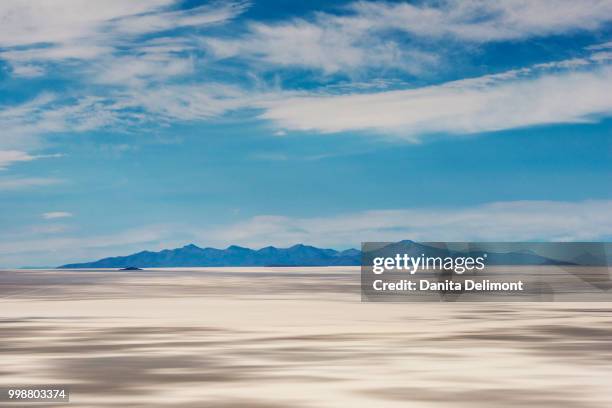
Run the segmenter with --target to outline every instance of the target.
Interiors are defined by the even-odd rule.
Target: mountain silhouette
[[[401,253],[414,257],[422,256],[435,257],[487,257],[486,265],[564,265],[603,266],[611,264],[609,245],[589,245],[591,251],[598,250],[593,253],[589,252],[579,244],[532,243],[533,249],[524,249],[522,245],[509,243],[505,245],[505,249],[499,249],[486,243],[476,243],[457,251],[452,243],[448,246],[444,243],[420,243],[408,240],[394,243],[387,243],[371,248],[364,248],[365,253],[355,249],[340,251],[299,244],[286,248],[269,246],[256,250],[231,244],[227,249],[203,248],[193,244],[174,249],[166,249],[158,252],[142,251],[131,255],[105,258],[92,262],[76,263],[64,265],[58,268],[108,268],[185,267],[232,266],[360,266],[363,259],[366,264],[371,264],[372,258],[382,256],[386,257]],[[563,249],[554,251],[552,255],[564,256],[543,256],[539,250],[546,247]]]
[[[58,268],[119,268],[136,267],[140,268],[151,267],[194,267],[217,266],[351,266],[360,265],[361,259],[361,251],[354,249],[339,251],[332,249],[324,249],[306,245],[298,244],[288,248],[279,248],[271,246],[265,247],[258,250],[232,245],[225,249],[203,248],[190,244],[180,248],[163,250],[158,252],[146,251],[139,252],[131,255],[105,258],[92,262],[76,263],[64,265]]]

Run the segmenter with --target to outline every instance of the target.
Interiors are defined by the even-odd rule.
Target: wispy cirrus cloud
[[[11,165],[16,163],[23,162],[27,162],[39,159],[46,158],[53,158],[62,157],[62,155],[60,154],[36,155],[32,155],[26,152],[14,150],[0,150],[0,170],[4,170]]]
[[[175,48],[166,50],[154,49],[155,38],[143,39],[142,36],[187,27],[203,27],[225,22],[240,14],[248,7],[248,3],[243,1],[213,3],[188,9],[174,10],[180,3],[176,0],[131,1],[127,2],[113,0],[95,4],[84,0],[61,0],[51,3],[38,0],[15,1],[9,0],[0,4],[0,18],[4,24],[0,37],[0,58],[9,62],[13,67],[13,74],[20,76],[38,76],[54,64],[68,64],[72,67],[71,74],[91,75],[96,70],[98,78],[107,82],[120,83],[131,82],[130,73],[136,76],[161,75],[164,71],[169,77],[186,71],[176,68],[190,59]],[[126,55],[139,55],[139,59],[126,60]],[[151,48],[141,47],[151,41]],[[126,70],[122,75],[117,75],[120,69]]]
[[[34,187],[48,186],[53,185],[60,184],[64,182],[64,180],[55,178],[35,177],[7,177],[5,178],[0,178],[0,191],[10,191],[28,189]]]
[[[61,211],[55,211],[51,212],[47,212],[42,214],[42,218],[49,220],[57,219],[62,218],[68,218],[73,216],[73,214],[69,212]]]
[[[128,128],[154,118],[147,110],[163,103],[143,99],[149,94],[164,96],[163,85],[174,78],[193,74],[198,49],[192,33],[178,35],[169,31],[185,28],[200,30],[230,21],[249,7],[246,1],[210,2],[205,5],[184,9],[178,0],[163,0],[123,2],[114,0],[96,4],[83,0],[61,0],[51,3],[37,0],[15,1],[0,2],[0,19],[3,29],[0,35],[0,60],[6,61],[13,69],[8,73],[14,77],[63,77],[70,85],[64,89],[60,87],[41,88],[38,95],[29,100],[0,106],[0,125],[4,131],[0,141],[0,149],[8,151],[31,151],[41,148],[41,135],[63,132],[82,132],[110,126]],[[138,101],[147,102],[146,106],[138,105]],[[197,102],[201,106],[202,97]]]
[[[0,140],[0,148],[12,150],[38,148],[40,135],[67,131],[78,132],[100,128],[123,121],[128,120],[130,116],[127,112],[119,115],[114,107],[117,102],[106,97],[92,96],[86,96],[78,98],[47,92],[43,92],[36,97],[20,104],[5,106],[0,106],[0,126],[3,130],[3,134]]]
[[[180,4],[177,0],[136,0],[128,2],[120,0],[109,0],[102,3],[95,3],[85,0],[58,0],[51,3],[41,0],[6,0],[1,3],[0,8],[4,29],[0,35],[0,46],[4,47],[41,45],[40,51],[43,58],[52,54],[57,58],[91,57],[97,55],[86,49],[88,45],[122,43],[129,40],[129,36],[134,36],[163,31],[182,27],[210,25],[228,20],[243,12],[248,5],[246,1],[226,2],[219,2],[188,9],[171,10]],[[47,44],[70,45],[72,51],[68,54],[41,46]],[[31,50],[29,55],[33,58],[37,55]]]
[[[267,64],[264,68],[275,69],[286,67],[302,67],[320,70],[327,74],[341,72],[345,73],[368,68],[384,68],[397,69],[416,74],[438,62],[438,56],[423,49],[402,46],[392,39],[385,39],[369,33],[360,26],[341,24],[333,18],[324,18],[323,21],[312,22],[299,20],[274,25],[260,24],[251,24],[247,35],[241,38],[205,38],[202,43],[219,59],[234,57],[247,60],[252,64]]]
[[[530,240],[563,241],[598,240],[612,235],[612,219],[608,216],[612,211],[612,200],[597,200],[577,202],[542,201],[526,201],[497,202],[468,207],[454,208],[425,208],[367,211],[334,216],[305,218],[272,215],[254,217],[248,220],[201,234],[201,240],[213,238],[220,244],[233,243],[250,246],[283,245],[301,242],[334,247],[358,246],[361,241],[393,241],[407,239],[426,241],[526,241]]]
[[[582,71],[564,69],[563,64],[557,63],[546,68],[555,67],[555,71],[535,72],[531,69],[509,71],[505,73],[449,82],[444,84],[413,89],[343,95],[305,95],[263,102],[264,112],[260,117],[270,120],[283,129],[329,133],[348,131],[372,131],[415,141],[424,135],[438,133],[463,134],[502,130],[537,125],[560,123],[582,123],[595,121],[601,116],[609,116],[612,112],[612,68],[607,64]]]
[[[405,2],[378,2],[362,1],[351,3],[339,14],[315,13],[309,18],[304,17],[273,23],[251,23],[243,36],[224,38],[214,37],[204,38],[204,44],[219,58],[236,58],[267,65],[267,68],[290,67],[302,67],[321,70],[327,74],[373,68],[382,69],[397,69],[417,74],[429,69],[437,69],[441,52],[446,48],[440,41],[479,43],[507,40],[519,40],[533,37],[587,30],[595,30],[612,20],[612,4],[604,0],[589,0],[581,2],[562,0],[539,2],[516,0],[487,1],[483,0],[446,0],[438,2],[423,2],[416,4]],[[432,41],[438,41],[433,48]]]
[[[0,13],[3,17],[3,29],[0,35],[0,45],[5,46],[21,46],[40,43],[65,43],[92,36],[101,31],[105,25],[116,19],[151,12],[171,5],[172,1],[168,0],[136,1],[126,2],[119,0],[112,0],[101,3],[94,3],[83,0],[59,0],[51,3],[39,0],[8,0],[2,2]]]
[[[24,162],[31,161],[35,159],[35,157],[25,152],[14,150],[8,150],[4,151],[0,150],[0,171],[5,169],[12,164],[19,162]]]
[[[34,100],[0,112],[0,124],[11,133],[26,134],[66,131],[84,131],[109,126],[128,127],[134,124],[204,120],[222,116],[229,112],[244,109],[259,110],[259,117],[272,122],[279,132],[294,131],[314,131],[324,133],[351,131],[368,131],[407,140],[420,140],[426,135],[439,133],[466,134],[517,128],[544,124],[593,122],[612,113],[612,69],[609,63],[612,57],[604,52],[596,52],[580,58],[543,63],[510,71],[422,87],[374,92],[357,88],[351,93],[349,87],[339,94],[334,88],[329,91],[292,91],[265,88],[248,90],[237,86],[214,83],[193,85],[176,84],[160,87],[133,89],[128,92],[118,92],[102,97],[85,97],[66,104],[51,94],[42,95]]]
[[[204,44],[220,58],[236,57],[265,62],[275,65],[294,65],[310,67],[332,72],[363,66],[371,66],[417,70],[437,62],[437,56],[418,43],[418,38],[476,42],[512,40],[584,30],[596,30],[611,20],[612,6],[604,0],[530,2],[523,0],[504,0],[493,2],[481,0],[446,0],[441,2],[397,3],[363,1],[351,3],[339,9],[338,13],[322,12],[272,23],[250,22],[242,35],[222,37],[204,34]],[[204,27],[227,22],[244,12],[250,5],[245,1],[217,2],[180,10],[178,0],[124,1],[112,0],[96,4],[83,0],[59,0],[52,3],[36,0],[6,0],[0,6],[4,30],[0,34],[1,55],[24,73],[34,75],[37,62],[102,59],[147,43],[151,38],[143,39],[143,35],[190,27]],[[409,36],[408,43],[390,35],[391,31]]]
[[[477,42],[486,42],[506,40],[514,40],[584,30],[595,30],[612,20],[612,4],[605,0],[586,0],[578,3],[570,0],[555,0],[543,2],[535,2],[527,0],[502,0],[493,2],[485,0],[446,0],[438,2],[426,2],[415,4],[405,2],[399,3],[358,2],[351,5],[356,14],[356,20],[353,24],[370,22],[372,26],[394,28],[419,36],[455,39]]]

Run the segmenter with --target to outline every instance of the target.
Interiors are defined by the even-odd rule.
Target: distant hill
[[[111,257],[92,262],[78,263],[63,265],[58,268],[122,268],[135,267],[139,268],[152,267],[194,267],[217,266],[351,266],[360,265],[361,259],[361,251],[354,249],[339,251],[300,244],[287,248],[278,248],[270,246],[256,250],[233,245],[225,249],[203,248],[191,244],[180,248],[156,252],[144,251],[126,256]]]

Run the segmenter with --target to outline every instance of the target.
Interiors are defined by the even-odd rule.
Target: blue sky
[[[0,3],[0,266],[52,265],[195,243],[201,246],[288,246],[298,242],[343,249],[370,240],[609,240],[612,236],[612,4],[608,1],[519,1],[358,2],[288,1],[219,2],[159,0],[90,2],[82,0],[6,1]]]

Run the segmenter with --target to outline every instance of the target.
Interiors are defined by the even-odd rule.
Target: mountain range
[[[298,244],[288,248],[265,247],[258,250],[232,245],[225,249],[203,248],[190,244],[180,248],[163,250],[158,252],[144,251],[126,256],[111,257],[92,262],[78,263],[63,265],[58,268],[108,268],[147,267],[185,267],[224,266],[351,266],[360,265],[361,259],[361,251],[354,249],[339,251],[332,249],[324,249],[306,245]]]
[[[473,244],[467,249],[460,251],[435,243],[419,243],[406,240],[395,243],[385,243],[378,247],[365,247],[363,254],[360,250],[352,249],[341,251],[299,244],[286,248],[280,248],[269,246],[257,250],[234,245],[230,246],[225,249],[203,248],[191,244],[175,249],[166,249],[158,252],[144,251],[130,255],[105,258],[92,262],[76,263],[64,265],[58,268],[109,268],[184,267],[255,266],[356,266],[361,265],[363,255],[364,262],[371,263],[371,258],[381,256],[395,256],[395,254],[405,254],[416,257],[422,255],[430,257],[476,257],[483,256],[487,257],[487,265],[570,265],[603,266],[612,264],[610,244],[533,243],[526,247],[520,244],[506,244],[502,247],[487,243]],[[547,248],[555,250],[546,252]]]

